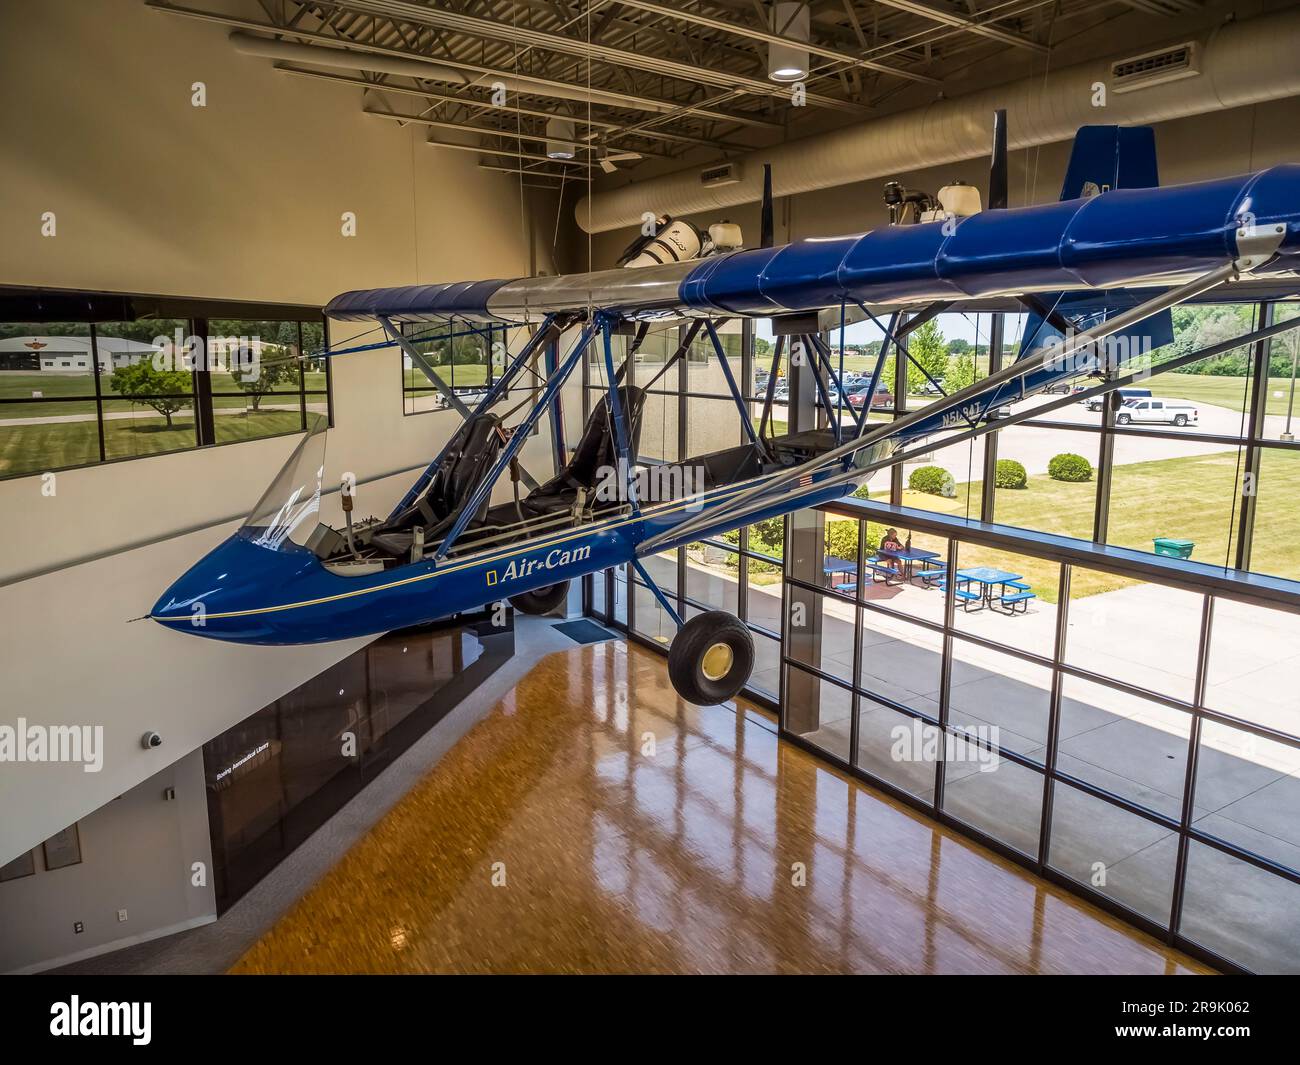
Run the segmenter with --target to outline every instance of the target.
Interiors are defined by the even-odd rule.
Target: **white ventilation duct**
[[[1293,9],[1221,26],[1196,38],[1199,74],[1122,93],[1109,91],[1113,65],[1133,53],[1117,54],[921,107],[831,132],[792,141],[743,156],[739,183],[710,187],[702,184],[698,167],[583,197],[575,207],[576,222],[590,234],[638,225],[645,211],[681,216],[755,202],[762,197],[763,163],[772,163],[774,195],[791,195],[975,158],[989,154],[993,111],[1004,106],[1008,112],[1010,148],[1019,149],[1066,140],[1082,125],[1156,123],[1300,94],[1300,66],[1295,57],[1295,42],[1300,39],[1300,9]],[[1108,87],[1105,107],[1093,106],[1098,82]],[[1186,34],[1172,43],[1187,45]]]

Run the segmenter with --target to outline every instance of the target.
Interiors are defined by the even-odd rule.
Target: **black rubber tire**
[[[1126,413],[1117,415],[1116,423],[1120,425],[1127,425],[1131,423],[1131,416]]]
[[[732,699],[748,682],[754,663],[754,648],[752,636],[740,620],[726,611],[716,610],[697,615],[684,624],[670,645],[668,660],[669,677],[680,698],[697,705],[714,705]],[[723,676],[711,680],[704,672],[704,658],[709,649],[720,643],[726,644],[732,652],[732,666]]]
[[[1187,424],[1187,416],[1179,414],[1174,417],[1174,425],[1178,427],[1185,427]]]
[[[543,615],[548,613],[564,601],[568,593],[569,581],[563,581],[556,584],[544,586],[525,593],[509,597],[509,602],[520,612],[531,615]]]

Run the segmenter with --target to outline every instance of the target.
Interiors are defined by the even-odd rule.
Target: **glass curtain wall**
[[[876,475],[848,501],[662,555],[647,564],[683,616],[708,607],[738,612],[754,632],[759,654],[751,694],[779,698],[784,733],[1145,927],[1226,967],[1266,972],[1300,971],[1300,818],[1300,690],[1297,686],[1300,587],[1260,600],[1233,578],[1246,572],[1300,581],[1300,539],[1292,510],[1300,493],[1300,449],[1295,442],[1298,331],[1180,365],[1172,361],[1270,323],[1300,317],[1295,303],[1191,306],[1174,310],[1172,343],[1137,354],[1143,375],[1118,409],[1074,400],[1066,388],[1007,407],[1012,413],[1058,405],[970,444],[934,445],[915,461]],[[894,353],[869,408],[872,421],[886,421],[977,380],[1017,356],[1028,326],[1024,316],[941,314],[907,343],[924,373]],[[707,339],[650,390],[641,460],[667,461],[708,448],[695,425],[739,441],[740,425],[721,416],[727,389],[709,383]],[[614,571],[592,580],[588,606],[647,642],[665,649],[675,631],[648,588]],[[846,394],[864,388],[888,323],[867,321],[844,330]],[[738,382],[761,401],[773,340],[766,322],[741,335]],[[895,515],[871,504],[890,504],[922,512],[898,533],[910,560],[878,553]],[[1212,564],[1234,589],[1229,595],[1199,583],[1199,562]],[[951,517],[998,523],[997,536],[952,530]],[[1042,533],[1089,555],[1068,560],[1043,546]],[[649,355],[636,359],[635,380],[645,385],[657,368]],[[1093,543],[1152,556],[1096,554]],[[824,336],[838,363],[840,333]],[[589,402],[604,378],[587,377]],[[777,431],[785,409],[778,380]]]
[[[1295,681],[1300,644],[1300,584],[1277,582],[1267,603],[1235,588],[1230,574],[1217,586],[1179,575],[1179,562],[1150,567],[1149,580],[1131,565],[1107,567],[1103,556],[1030,542],[1004,526],[955,528],[913,512],[901,534],[935,555],[887,575],[869,546],[858,549],[852,571],[825,574],[828,545],[797,546],[807,531],[844,521],[857,527],[857,544],[871,543],[873,524],[899,518],[867,503],[844,502],[790,516],[793,549],[787,558],[782,732],[1051,878],[1224,968],[1272,973],[1300,972],[1300,693]]]

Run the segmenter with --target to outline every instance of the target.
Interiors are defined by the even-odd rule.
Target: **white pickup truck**
[[[1187,400],[1144,398],[1127,400],[1116,413],[1115,421],[1117,425],[1166,423],[1181,427],[1198,422],[1198,409]]]

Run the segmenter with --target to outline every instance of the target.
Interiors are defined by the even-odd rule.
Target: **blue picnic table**
[[[904,579],[908,580],[912,579],[915,562],[927,563],[941,556],[939,552],[917,548],[888,549],[881,547],[875,554],[895,559],[904,563]]]
[[[1011,582],[1021,580],[1023,575],[986,566],[957,570],[957,576],[958,580],[977,584],[981,586],[982,605],[991,607],[993,598],[993,589],[998,586],[1004,586]]]
[[[844,590],[850,583],[856,589],[857,560],[849,560],[832,556],[825,556],[823,566],[824,574],[830,584],[837,589]],[[847,581],[836,583],[835,576],[845,574],[851,574],[853,578],[852,582]]]

